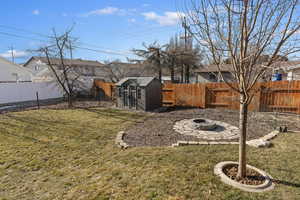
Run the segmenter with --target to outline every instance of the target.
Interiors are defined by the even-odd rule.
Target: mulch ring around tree
[[[126,130],[123,140],[130,146],[169,146],[179,141],[205,141],[202,139],[192,136],[183,135],[174,131],[173,128],[175,122],[185,119],[199,118],[203,118],[220,121],[238,127],[239,121],[239,115],[238,111],[219,109],[197,109],[184,109],[172,110],[168,112],[158,113],[152,113],[142,122],[136,124]],[[288,126],[289,129],[300,130],[300,117],[294,116],[289,117],[277,115],[270,113],[265,113],[249,112],[248,117],[248,129],[247,140],[257,139],[269,133],[279,126]],[[218,140],[221,141],[238,141],[238,139],[233,140]]]
[[[234,180],[242,184],[251,185],[260,185],[264,183],[266,179],[266,178],[256,171],[252,169],[248,168],[246,170],[246,177],[241,179],[237,178],[238,170],[238,165],[229,165],[225,167],[224,167],[223,171],[225,175]]]

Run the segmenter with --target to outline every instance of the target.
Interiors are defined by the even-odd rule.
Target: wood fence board
[[[173,90],[168,92],[163,90],[163,101],[174,102],[174,106],[182,106],[206,108],[224,108],[238,110],[239,108],[239,94],[231,89],[226,83],[216,83],[194,84],[174,84],[168,83],[168,85],[164,85],[163,88],[172,88]],[[254,92],[253,100],[249,106],[249,110],[256,111],[264,111],[287,112],[300,113],[300,81],[278,81],[276,82],[257,83],[252,90],[252,95]],[[170,100],[173,96],[174,100]],[[170,94],[174,92],[174,95]]]
[[[239,109],[239,94],[231,89],[226,83],[178,84],[167,83],[162,86],[163,106],[181,106],[205,108],[223,108],[237,110]],[[257,83],[254,87],[252,91],[254,94],[252,102],[249,106],[249,110],[254,111],[266,111],[300,113],[300,81],[277,81],[275,82],[271,82]],[[114,94],[114,83],[107,83],[100,81],[95,81],[95,85],[103,90],[106,96],[113,98]]]

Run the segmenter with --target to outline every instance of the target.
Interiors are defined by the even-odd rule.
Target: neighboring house
[[[220,68],[221,72],[220,72],[218,67],[216,66],[218,65],[206,65],[198,69],[195,73],[198,75],[197,78],[196,82],[198,83],[217,82],[223,82],[222,77],[228,82],[234,82],[235,80],[234,75],[234,71],[231,64],[225,64]],[[263,82],[267,81],[271,81],[273,72],[274,72],[274,64],[268,69],[266,71],[264,75],[257,81]],[[275,64],[284,63],[286,62],[279,62]]]
[[[31,82],[32,78],[32,73],[28,70],[19,65],[13,63],[1,57],[0,58],[0,83],[7,82]]]
[[[196,77],[196,81],[197,83],[216,82],[221,82],[222,79],[218,68],[217,65],[205,65],[194,72],[198,75]],[[231,82],[234,80],[231,71],[232,73],[232,70],[231,65],[227,64],[221,68],[221,72],[223,76],[226,81]]]
[[[273,69],[273,74],[280,74],[282,80],[300,80],[300,61],[289,61],[285,62],[279,62],[273,65],[274,71]]]
[[[102,74],[104,70],[103,67],[105,65],[97,61],[84,60],[80,59],[64,59],[64,64],[71,66],[74,70],[74,71],[83,76],[87,76],[91,77],[96,76],[100,76],[104,77],[106,76]],[[23,66],[26,68],[31,70],[34,75],[38,75],[41,72],[48,69],[49,71],[48,62],[48,61],[46,57],[42,57],[32,56]],[[50,61],[52,65],[60,67],[61,63],[61,59],[55,58],[51,58]]]
[[[64,65],[71,66],[72,70],[72,76],[76,77],[76,90],[80,93],[86,94],[89,93],[93,85],[94,80],[100,80],[109,81],[108,76],[107,70],[105,69],[105,65],[97,61],[84,60],[80,59],[64,59]],[[23,66],[28,69],[31,70],[34,76],[33,79],[34,82],[41,82],[53,80],[55,79],[54,75],[50,67],[47,65],[48,61],[46,57],[40,57],[34,56],[29,59]],[[50,61],[53,66],[57,68],[57,70],[61,70],[61,59],[55,58],[51,58]]]
[[[158,70],[154,67],[148,64],[142,63],[135,63],[113,62],[114,63],[110,63],[109,67],[106,68],[109,75],[110,82],[117,82],[123,78],[128,77],[154,77],[158,78]],[[166,67],[163,67],[162,72],[162,83],[169,82],[171,82],[170,70]],[[176,69],[174,73],[174,79],[175,83],[179,83],[180,81],[180,69]],[[194,74],[194,69],[191,70],[190,79],[190,83],[195,83],[197,79],[197,77],[195,73]]]
[[[117,106],[123,108],[150,111],[161,107],[162,103],[162,94],[161,87],[162,87],[160,82],[157,78],[153,77],[128,77],[123,79],[116,83],[117,101]]]

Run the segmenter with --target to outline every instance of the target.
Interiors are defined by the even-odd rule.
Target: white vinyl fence
[[[35,101],[37,98],[36,93],[38,92],[39,99],[42,100],[52,99],[59,98],[63,97],[63,94],[61,90],[55,83],[51,82],[24,82],[22,83],[0,83],[0,104],[4,104],[21,102],[30,101]]]

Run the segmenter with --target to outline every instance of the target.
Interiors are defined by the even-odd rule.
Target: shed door
[[[129,107],[132,108],[136,109],[137,104],[136,95],[136,87],[131,86],[129,89]]]
[[[124,107],[132,109],[136,109],[137,107],[137,102],[136,95],[137,95],[136,91],[136,87],[134,86],[129,86],[127,90],[126,88],[124,91],[124,98],[123,96],[124,103]]]

